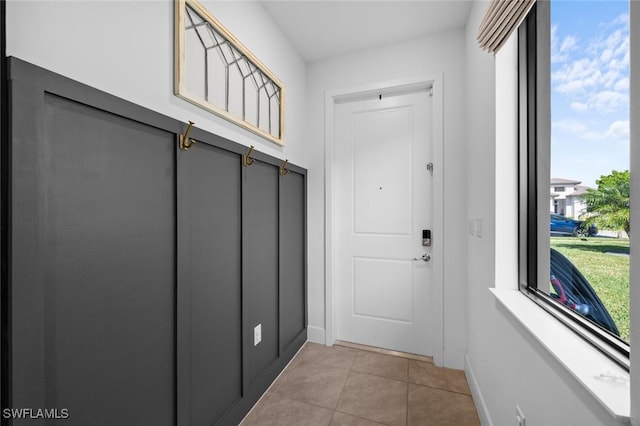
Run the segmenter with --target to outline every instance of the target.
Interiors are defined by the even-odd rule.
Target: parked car
[[[550,255],[550,280],[552,291],[550,296],[577,313],[609,331],[619,337],[619,331],[614,320],[589,282],[575,266],[563,255],[555,249],[551,248]]]
[[[582,221],[564,217],[562,215],[551,213],[550,216],[550,233],[553,235],[566,235],[583,237],[596,235],[598,231],[596,226],[592,224],[593,225],[588,226]]]

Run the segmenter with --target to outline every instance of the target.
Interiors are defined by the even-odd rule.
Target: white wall
[[[193,120],[196,126],[245,145],[255,145],[258,150],[306,167],[306,150],[305,115],[306,68],[304,62],[258,2],[200,1],[203,5],[284,82],[287,92],[285,103],[285,134],[286,144],[284,148],[229,123],[173,95],[174,6],[171,0],[124,1],[34,1],[8,0],[7,5],[7,54],[35,64],[182,121]]]
[[[520,405],[528,425],[615,425],[614,419],[556,359],[498,303],[488,287],[517,289],[517,189],[514,184],[517,173],[517,129],[514,124],[517,102],[515,95],[516,46],[512,39],[495,58],[477,47],[476,32],[486,6],[487,1],[476,1],[474,5],[466,28],[467,135],[469,180],[468,217],[484,217],[486,239],[470,237],[468,243],[468,346],[467,373],[478,393],[475,401],[484,424],[503,425],[515,424],[515,405]],[[637,390],[633,397],[639,400]],[[496,194],[500,196],[496,204]]]
[[[309,314],[310,336],[324,343],[325,320],[324,231],[324,203],[325,95],[327,91],[423,75],[444,73],[444,169],[445,192],[444,209],[446,213],[442,235],[433,238],[444,238],[444,293],[444,364],[462,369],[466,345],[466,293],[465,247],[466,175],[464,160],[465,156],[464,131],[465,112],[464,103],[464,34],[462,29],[316,62],[309,65],[307,77],[309,140],[309,255]]]

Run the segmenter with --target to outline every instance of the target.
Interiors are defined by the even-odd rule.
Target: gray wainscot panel
[[[8,240],[2,252],[10,274],[2,293],[11,297],[3,317],[9,329],[1,358],[10,360],[2,380],[12,408],[68,409],[68,425],[237,425],[306,340],[306,170],[289,163],[287,175],[279,175],[280,160],[254,150],[254,165],[243,167],[241,158],[248,148],[194,127],[190,136],[198,142],[187,151],[178,149],[179,135],[185,132],[186,124],[14,58],[10,58],[10,193],[2,201],[10,205]],[[262,342],[253,345],[253,329],[262,325]]]

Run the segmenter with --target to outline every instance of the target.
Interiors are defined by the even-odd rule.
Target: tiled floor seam
[[[407,417],[404,422],[405,426],[409,426],[409,380],[411,377],[409,373],[411,363],[407,361]]]
[[[353,367],[353,362],[352,362],[348,372],[337,400],[336,405],[334,408],[334,416],[336,411],[338,411],[337,409],[340,404],[341,399],[343,395],[348,379]],[[350,414],[348,413],[343,413],[346,414]],[[333,420],[333,415],[332,418]]]
[[[334,410],[334,416],[336,412],[337,413],[345,414],[345,415],[369,422],[372,422],[380,425],[389,426],[393,426],[386,423],[382,423],[378,421],[375,421],[371,419],[353,414],[345,411],[337,410],[338,409]],[[332,419],[333,421],[333,416]]]
[[[320,408],[334,412],[337,411],[335,408],[329,408],[325,406],[319,405],[312,402],[307,401],[293,397],[280,395],[281,398],[285,398],[290,400],[299,402],[308,405],[318,408]],[[336,407],[337,409],[337,405],[336,403]]]
[[[447,389],[442,388],[434,386],[426,385],[408,381],[407,383],[432,389],[450,393],[472,397],[470,393],[466,393]]]
[[[346,378],[340,391],[340,395],[337,400],[336,405],[332,408],[314,403],[303,399],[296,398],[295,396],[285,395],[280,395],[280,396],[309,405],[315,407],[333,411],[335,412],[338,405],[343,392],[346,385]],[[353,371],[349,368],[335,367],[329,364],[324,364],[320,362],[316,364],[325,367],[329,367],[334,368],[338,370],[344,370],[348,372]],[[289,372],[290,373],[295,370],[299,368],[304,368],[304,361],[303,363],[293,366]],[[280,392],[276,389],[271,393],[277,394]],[[348,377],[349,372],[346,376]]]
[[[352,371],[361,374],[369,375],[372,376],[385,379],[403,383],[413,383],[408,381],[410,380],[402,380],[386,376],[376,374],[368,372],[365,372],[353,369],[349,371]]]
[[[408,385],[410,384],[409,379],[410,378],[409,371],[409,362],[407,362],[407,376],[406,397],[406,409],[405,426],[409,426],[409,409],[410,411],[409,390],[410,386]]]

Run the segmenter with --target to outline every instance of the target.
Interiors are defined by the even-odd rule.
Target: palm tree
[[[630,174],[628,170],[620,172],[614,170],[610,175],[602,176],[596,182],[599,188],[586,190],[585,200],[587,205],[587,212],[585,216],[587,223],[594,223],[600,228],[614,230],[623,229],[630,236],[630,210],[629,206],[630,194]]]

